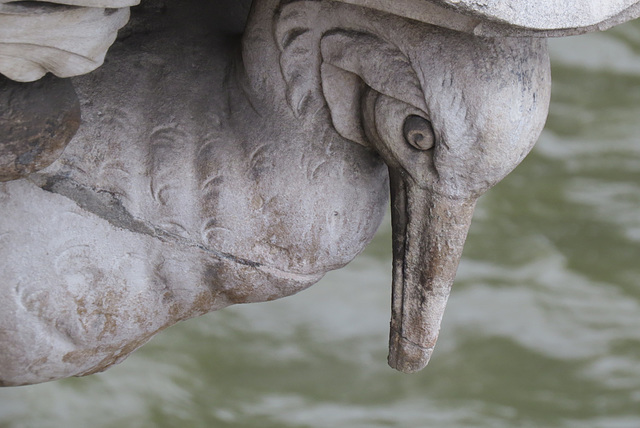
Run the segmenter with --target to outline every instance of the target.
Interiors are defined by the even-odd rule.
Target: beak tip
[[[431,357],[434,348],[425,348],[409,341],[405,338],[400,337],[397,333],[392,333],[390,344],[390,350],[388,358],[388,363],[390,367],[407,374],[417,372],[423,369],[428,363]]]

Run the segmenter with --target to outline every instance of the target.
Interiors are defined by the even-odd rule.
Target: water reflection
[[[0,390],[0,427],[273,427],[586,427],[640,427],[640,137],[640,23],[631,23],[606,33],[551,41],[554,66],[553,102],[547,127],[536,149],[512,175],[481,199],[444,322],[440,341],[428,369],[416,375],[403,375],[385,367],[390,285],[390,226],[385,223],[370,248],[347,268],[330,274],[321,283],[299,295],[276,302],[232,308],[178,325],[163,333],[123,363],[104,374],[29,387]]]

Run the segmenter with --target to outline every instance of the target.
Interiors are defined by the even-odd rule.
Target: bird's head
[[[342,138],[375,151],[388,166],[390,175],[394,250],[393,299],[389,364],[404,372],[417,371],[427,364],[437,338],[443,314],[477,198],[506,176],[528,153],[537,139],[545,121],[549,102],[550,74],[545,40],[532,38],[480,38],[360,7],[329,1],[294,0],[273,2],[271,39],[278,50],[283,94],[289,109],[302,121],[319,117],[317,111],[328,110],[331,125]]]

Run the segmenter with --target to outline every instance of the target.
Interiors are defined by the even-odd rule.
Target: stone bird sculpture
[[[354,258],[372,238],[384,215],[390,187],[393,229],[393,294],[389,364],[404,372],[423,369],[431,356],[477,198],[508,174],[529,152],[543,128],[549,103],[550,77],[545,37],[600,29],[640,15],[634,1],[609,2],[597,10],[575,1],[577,9],[591,12],[569,15],[542,2],[530,2],[520,10],[479,1],[255,0],[241,38],[242,18],[231,24],[225,17],[242,16],[248,2],[199,2],[192,0],[139,8],[98,70],[61,82],[49,76],[44,84],[2,82],[9,117],[31,117],[45,108],[15,112],[22,93],[51,109],[51,126],[40,132],[48,138],[4,137],[5,160],[0,174],[0,274],[0,385],[22,385],[99,372],[121,361],[159,331],[179,321],[233,304],[272,300],[299,292]],[[28,82],[44,70],[74,74],[73,68],[43,60],[31,52]],[[6,70],[28,63],[7,55]],[[103,16],[112,17],[122,12],[104,9]]]

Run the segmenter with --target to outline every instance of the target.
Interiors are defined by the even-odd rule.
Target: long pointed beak
[[[391,367],[406,373],[417,372],[427,365],[437,340],[444,311],[454,279],[474,210],[476,199],[464,200],[446,198],[419,187],[412,178],[390,167],[393,240],[393,278],[392,311],[388,362]]]

